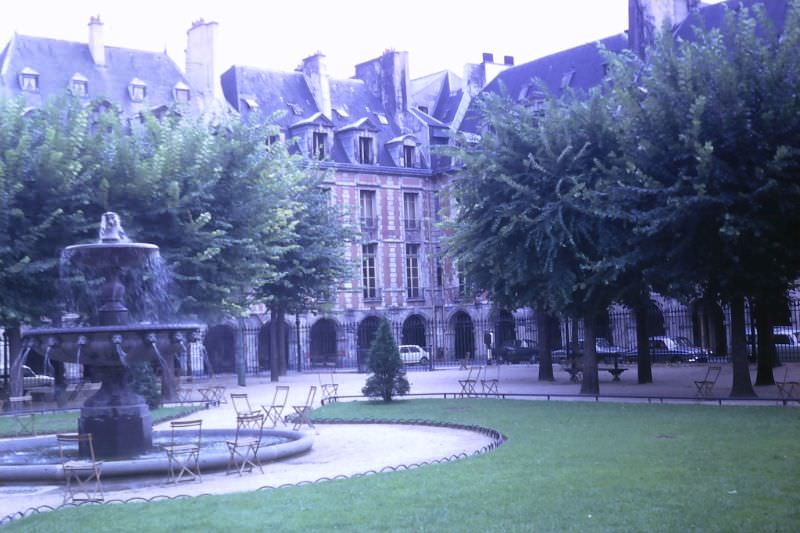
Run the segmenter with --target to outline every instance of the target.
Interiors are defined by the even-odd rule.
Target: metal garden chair
[[[200,464],[199,460],[202,434],[202,420],[175,421],[171,422],[171,432],[170,443],[162,447],[168,457],[168,467],[169,481],[176,483],[182,481],[186,475],[186,481],[197,479],[201,480]]]
[[[58,434],[56,438],[59,446],[59,450],[65,482],[64,503],[75,503],[98,502],[104,501],[104,494],[101,480],[102,462],[96,460],[91,433],[69,433],[67,434]],[[88,457],[82,459],[77,457],[82,453],[88,454]]]

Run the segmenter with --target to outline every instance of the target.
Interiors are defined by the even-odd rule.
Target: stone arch
[[[335,364],[337,360],[338,350],[338,343],[337,326],[334,320],[327,318],[321,318],[314,323],[310,330],[310,359],[312,365],[326,365]]]
[[[261,326],[259,330],[258,343],[258,371],[270,371],[271,347],[271,320]],[[294,328],[284,321],[284,350],[286,359],[285,363],[288,369],[289,345],[290,335]]]
[[[516,340],[517,336],[516,331],[516,324],[513,314],[507,310],[499,310],[494,317],[494,347],[498,347],[503,346],[506,342]]]
[[[370,348],[374,339],[381,322],[381,318],[373,315],[365,317],[359,324],[357,331],[357,357],[359,369],[365,369]]]
[[[425,320],[420,314],[412,314],[405,319],[402,326],[401,344],[417,345],[427,349],[427,342]]]
[[[453,348],[456,359],[464,359],[465,357],[474,358],[476,353],[475,351],[474,324],[472,318],[464,311],[461,310],[454,313],[450,320],[450,328],[453,334]]]
[[[233,327],[229,325],[221,324],[209,328],[204,340],[204,346],[210,363],[214,373],[231,373],[235,372],[235,331]]]

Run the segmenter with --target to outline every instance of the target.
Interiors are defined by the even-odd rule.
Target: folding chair
[[[265,414],[259,412],[247,415],[240,415],[239,420],[248,419],[237,427],[234,441],[225,441],[230,453],[227,470],[227,474],[231,473],[235,470],[240,476],[245,470],[251,472],[256,465],[263,474],[263,469],[258,456],[262,435],[262,431],[265,419]]]
[[[326,383],[322,381],[321,374],[318,374],[318,378],[320,383],[321,401],[323,404],[330,399],[335,398],[338,392],[338,385],[334,381],[333,375],[331,372],[330,379],[330,383]]]
[[[477,394],[475,388],[478,381],[478,377],[480,373],[480,367],[470,366],[468,370],[468,374],[466,379],[457,380],[461,387],[461,397],[471,397]]]
[[[58,434],[56,438],[59,446],[59,450],[65,481],[65,490],[63,503],[101,502],[105,500],[101,480],[102,461],[96,461],[91,434],[67,433],[69,434]],[[83,447],[88,453],[89,457],[85,459],[76,458]]]
[[[309,426],[310,428],[315,429],[315,427],[308,416],[313,407],[313,403],[316,393],[316,386],[310,386],[308,396],[305,404],[300,406],[292,406],[295,412],[294,419],[294,425],[293,429],[296,431],[305,424]]]
[[[188,476],[187,481],[196,479],[201,480],[199,457],[201,446],[202,420],[175,421],[171,421],[171,433],[170,444],[164,445],[163,449],[167,454],[169,470],[169,481],[177,483],[183,480],[184,475]]]
[[[11,412],[16,425],[15,428],[15,436],[26,434],[36,435],[35,422],[36,413],[29,410],[32,404],[32,396],[29,394],[22,396],[15,396],[9,397],[7,403]]]
[[[484,378],[480,380],[483,394],[487,396],[492,395],[499,398],[499,392],[498,388],[499,382],[500,364],[495,365],[496,369],[496,378],[488,378],[487,375],[488,369],[484,367]]]
[[[789,380],[789,368],[787,365],[782,381],[776,381],[776,385],[780,399],[791,399],[795,398],[795,392],[800,391],[800,382]]]
[[[251,408],[249,401],[248,393],[231,393],[230,396],[233,407],[237,415],[244,415],[253,414],[257,412]]]
[[[275,428],[279,420],[285,427],[286,423],[283,419],[282,414],[287,401],[290,388],[287,386],[276,386],[273,399],[271,405],[267,406],[262,404],[262,408],[265,414],[264,424],[272,423],[271,428]]]
[[[697,390],[697,397],[710,397],[713,391],[713,389],[721,371],[721,366],[708,366],[705,377],[701,380],[694,380]]]

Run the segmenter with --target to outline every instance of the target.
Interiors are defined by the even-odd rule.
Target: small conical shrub
[[[370,397],[379,397],[386,401],[391,401],[393,396],[406,394],[411,389],[405,376],[405,372],[398,348],[395,342],[388,321],[382,320],[370,349],[368,359],[368,370],[372,373],[368,378],[366,384],[361,390],[364,395]]]

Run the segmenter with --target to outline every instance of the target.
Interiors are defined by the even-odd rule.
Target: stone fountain
[[[79,433],[92,433],[96,455],[104,458],[127,457],[139,454],[152,446],[152,423],[149,409],[143,398],[131,389],[130,367],[136,362],[158,361],[164,376],[162,394],[169,399],[174,392],[174,358],[187,352],[187,341],[202,328],[200,324],[170,324],[132,323],[126,303],[126,275],[131,269],[140,268],[159,255],[158,247],[152,244],[131,242],[125,234],[117,214],[109,212],[102,215],[99,242],[69,246],[63,251],[62,259],[86,274],[99,275],[102,279],[96,325],[86,327],[40,328],[29,329],[23,332],[23,352],[14,363],[18,370],[24,363],[28,353],[34,349],[44,354],[45,366],[51,361],[78,363],[91,370],[92,377],[101,379],[101,388],[83,404],[78,425]]]

